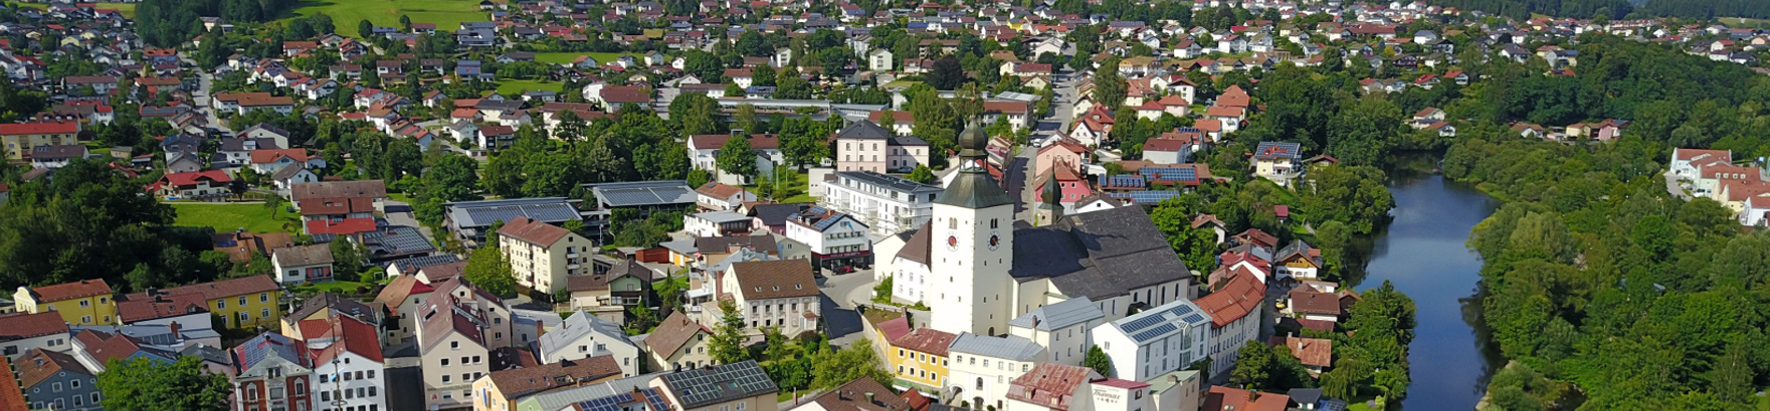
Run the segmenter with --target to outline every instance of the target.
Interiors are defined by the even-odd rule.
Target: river
[[[1479,274],[1482,264],[1478,255],[1464,246],[1472,227],[1490,215],[1500,203],[1466,184],[1447,180],[1442,175],[1393,170],[1388,185],[1395,199],[1394,220],[1371,242],[1365,274],[1352,285],[1361,291],[1379,286],[1386,280],[1413,299],[1417,306],[1416,336],[1409,348],[1411,384],[1402,408],[1412,410],[1471,410],[1479,400],[1493,371],[1503,364],[1498,353],[1488,347],[1489,338],[1480,321]]]

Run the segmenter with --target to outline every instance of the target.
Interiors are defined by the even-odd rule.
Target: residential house
[[[998,410],[1006,410],[1009,382],[1032,370],[1033,366],[1046,362],[1049,353],[1044,347],[1026,338],[1012,335],[1000,336],[979,335],[966,332],[958,335],[947,348],[949,360],[948,387],[958,387],[963,400],[975,406],[993,407]]]
[[[231,372],[232,394],[230,400],[234,411],[270,410],[281,409],[288,410],[315,409],[310,389],[314,375],[313,363],[303,342],[272,332],[265,332],[229,350],[232,367]]]
[[[233,194],[233,179],[223,170],[207,170],[203,171],[177,172],[163,175],[160,179],[146,188],[148,192],[159,197],[173,199],[197,199],[227,196]]]
[[[383,308],[381,314],[385,333],[381,339],[385,345],[398,345],[411,341],[415,335],[417,311],[434,291],[434,288],[411,275],[390,276],[391,280],[377,295],[374,301]]]
[[[715,363],[706,351],[709,344],[708,339],[712,334],[712,329],[694,320],[685,311],[677,310],[662,321],[644,341],[648,358],[648,370],[679,371],[706,367]]]
[[[335,315],[327,318],[304,320],[297,325],[313,370],[312,390],[318,397],[313,399],[324,409],[355,410],[390,409],[388,399],[393,393],[388,390],[385,362],[378,331],[374,325],[348,315]]]
[[[1207,344],[1212,322],[1204,311],[1191,301],[1176,301],[1093,328],[1091,332],[1095,345],[1101,347],[1111,361],[1113,376],[1136,381],[1147,381],[1164,374],[1190,367],[1193,363],[1208,358]]]
[[[256,326],[276,327],[282,313],[279,304],[283,291],[278,283],[269,275],[259,275],[142,292],[126,295],[126,300],[151,299],[161,295],[201,294],[212,313],[222,319],[222,325],[234,329],[249,329]]]
[[[621,370],[612,356],[598,356],[587,358],[546,363],[537,366],[516,368],[493,372],[475,381],[472,390],[477,397],[472,403],[474,411],[504,411],[521,408],[514,406],[528,397],[550,391],[614,380],[623,377]]]
[[[908,172],[919,166],[928,166],[931,148],[927,142],[911,136],[896,136],[872,121],[856,121],[838,131],[835,136],[836,148],[834,157],[837,171],[868,171],[880,173],[891,172]]]
[[[1004,411],[1028,411],[1069,410],[1075,408],[1086,408],[1086,404],[1091,404],[1094,396],[1094,382],[1107,380],[1097,372],[1089,368],[1051,363],[1041,363],[1010,382],[1008,387]],[[1124,401],[1130,401],[1129,397],[1121,397]]]
[[[0,124],[0,143],[4,143],[8,160],[23,160],[34,151],[36,147],[48,145],[75,144],[77,140],[76,136],[80,129],[78,122],[50,122],[46,123],[16,123]]]
[[[82,144],[67,144],[55,145],[36,146],[31,153],[30,158],[32,166],[50,169],[56,169],[66,165],[72,160],[78,158],[85,158],[89,156],[89,150],[87,146]]]
[[[802,260],[777,260],[773,261],[749,261],[733,263],[717,281],[715,294],[721,296],[730,296],[736,307],[751,324],[740,332],[749,335],[762,335],[764,329],[774,327],[786,335],[793,336],[817,330],[818,320],[822,314],[820,296],[811,266]],[[709,301],[703,309],[703,322],[714,323],[721,317],[719,303]]]
[[[888,368],[894,371],[898,379],[936,391],[948,385],[948,374],[950,361],[948,348],[958,336],[954,334],[928,328],[917,328],[888,341],[885,347]]]
[[[422,370],[425,404],[432,408],[452,408],[469,406],[473,401],[472,383],[490,372],[493,349],[510,346],[512,340],[510,314],[501,301],[459,277],[437,284],[436,290],[419,306],[414,320]]]
[[[0,353],[9,358],[17,358],[22,353],[35,349],[42,349],[57,352],[67,352],[71,350],[70,341],[70,327],[58,313],[44,312],[42,313],[17,313],[0,316]]]
[[[38,314],[52,312],[59,313],[65,323],[75,325],[107,325],[116,324],[116,304],[112,298],[114,291],[103,279],[95,279],[38,287],[20,286],[13,296],[16,312]]]
[[[624,332],[619,322],[601,318],[580,310],[567,317],[557,326],[540,335],[536,343],[536,356],[538,361],[544,364],[550,364],[568,361],[582,361],[593,358],[604,358],[615,367],[621,377],[630,377],[640,375],[644,369],[642,351]]]
[[[1320,249],[1313,248],[1307,243],[1301,240],[1295,240],[1276,252],[1273,262],[1274,273],[1278,279],[1284,280],[1288,279],[1294,281],[1319,279],[1319,272],[1325,265]]]
[[[831,210],[844,213],[857,219],[879,234],[895,233],[921,226],[932,218],[934,197],[942,188],[872,171],[837,171],[824,185],[825,191],[819,199],[819,205]]]
[[[282,248],[275,250],[271,257],[277,282],[283,284],[297,285],[312,282],[330,281],[332,279],[334,258],[328,244],[310,244]],[[357,267],[347,267],[353,270]]]
[[[1284,394],[1260,392],[1224,386],[1212,385],[1205,396],[1201,411],[1279,411],[1289,409],[1290,398]]]
[[[749,192],[743,188],[718,182],[709,182],[695,190],[696,194],[696,203],[702,210],[713,211],[731,211],[736,210],[745,203],[757,201],[754,193]]]
[[[499,249],[508,261],[517,284],[522,287],[551,294],[566,287],[566,277],[586,273],[585,267],[594,245],[586,238],[563,228],[524,217],[516,217],[504,224],[498,233]]]
[[[911,390],[899,395],[881,383],[869,377],[861,377],[811,399],[802,405],[791,409],[795,411],[884,411],[888,410],[923,411],[916,404],[918,398],[924,403],[922,407],[926,407],[928,400],[919,393]]]
[[[100,403],[102,397],[96,379],[96,373],[86,368],[70,354],[39,349],[27,351],[11,361],[13,368],[11,374],[17,374],[17,382],[30,409],[83,411],[104,409]]]
[[[789,239],[810,247],[812,266],[823,269],[839,270],[858,266],[869,266],[873,263],[872,241],[868,234],[870,227],[854,217],[821,207],[814,206],[787,218],[785,236]]]
[[[570,306],[574,309],[587,310],[598,315],[608,315],[611,320],[622,321],[628,308],[644,304],[654,278],[658,278],[662,274],[634,260],[628,259],[613,264],[606,272],[568,277],[566,288],[570,294]]]
[[[1009,321],[1008,328],[1010,335],[1021,337],[1045,347],[1049,355],[1048,362],[1069,365],[1082,365],[1088,351],[1095,343],[1089,331],[1106,322],[1105,313],[1091,300],[1084,296],[1035,308]]]
[[[1254,151],[1253,157],[1256,176],[1269,179],[1287,186],[1291,180],[1300,177],[1303,171],[1301,147],[1298,143],[1286,142],[1261,142]]]

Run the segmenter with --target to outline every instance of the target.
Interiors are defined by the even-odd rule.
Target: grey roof
[[[1292,253],[1299,253],[1319,266],[1325,264],[1320,255],[1311,255],[1307,252],[1312,248],[1309,244],[1302,240],[1298,239],[1293,241],[1282,248],[1273,255],[1275,258],[1282,259],[1289,257]],[[1268,261],[1273,261],[1269,258]]]
[[[959,335],[948,347],[949,353],[960,353],[1020,361],[1034,361],[1039,359],[1039,355],[1045,348],[1024,337],[1010,335],[997,337],[974,334],[966,332]]]
[[[382,257],[399,256],[429,253],[438,249],[414,227],[402,226],[391,226],[381,230],[366,232],[361,234],[364,245],[368,248],[372,257]]]
[[[962,169],[959,174],[935,199],[936,203],[976,209],[1012,204],[1015,202],[1001,186],[990,177],[988,173],[980,169]]]
[[[919,194],[937,193],[943,191],[940,186],[924,184],[910,180],[869,171],[841,171],[834,174],[839,178],[844,178],[858,181],[884,189],[902,193]]]
[[[730,211],[712,211],[708,212],[695,213],[691,216],[716,223],[721,223],[741,221],[750,219],[750,217]]]
[[[690,204],[696,202],[697,194],[682,180],[661,180],[659,181],[625,182],[615,183],[591,184],[585,185],[595,194],[603,208],[663,205],[671,205]]]
[[[452,254],[439,254],[441,255],[421,256],[411,257],[390,261],[386,263],[387,267],[398,266],[402,272],[407,275],[415,274],[415,271],[424,267],[454,263],[460,261],[460,258]]]
[[[891,138],[893,134],[888,130],[869,120],[861,120],[849,124],[836,133],[836,139],[887,139]]]
[[[488,227],[497,221],[511,221],[518,217],[524,217],[557,225],[566,221],[580,219],[578,212],[565,197],[544,197],[540,198],[529,198],[471,201],[445,203],[450,219],[456,227]]]
[[[759,204],[752,207],[752,210],[755,217],[761,219],[764,225],[777,225],[784,224],[789,217],[811,206],[811,203],[786,203],[782,204]]]
[[[1010,275],[1022,282],[1048,278],[1063,294],[1073,297],[1086,297],[1098,301],[1125,294],[1130,290],[1192,277],[1191,273],[1141,207],[1119,207],[1110,209],[1067,215],[1053,224],[1036,228],[1017,224],[1013,234],[1014,258]]]
[[[1084,296],[1036,308],[1019,317],[1013,319],[1008,323],[1011,326],[1048,331],[1061,329],[1090,321],[1104,318],[1105,314],[1088,297]]]
[[[778,393],[779,388],[753,359],[740,362],[684,371],[664,375],[660,379],[680,401],[682,409],[693,409],[750,397]]]
[[[1111,322],[1111,325],[1140,343],[1163,337],[1186,329],[1203,327],[1212,324],[1212,320],[1208,313],[1190,301],[1180,300],[1160,306]]]
[[[597,338],[605,341],[628,342],[625,332],[621,328],[619,324],[589,314],[582,310],[578,310],[569,317],[565,318],[558,326],[549,330],[538,338],[537,342],[538,356],[544,357],[549,354],[568,349],[581,339],[592,334],[598,334]]]

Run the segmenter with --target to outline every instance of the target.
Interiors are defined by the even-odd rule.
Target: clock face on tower
[[[947,247],[951,250],[956,250],[958,246],[958,240],[956,236],[949,235],[947,242]]]
[[[1001,242],[1000,237],[997,233],[994,232],[993,231],[988,239],[988,245],[989,249],[993,251],[997,249]]]

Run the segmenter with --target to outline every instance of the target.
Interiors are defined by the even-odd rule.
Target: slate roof
[[[887,139],[893,136],[892,132],[869,120],[862,120],[849,124],[837,132],[835,137],[838,139]]]
[[[1067,216],[1050,225],[1036,228],[1017,224],[1014,234],[1014,260],[1010,273],[1017,281],[1024,282],[1047,278],[1064,294],[1073,297],[1085,297],[1098,301],[1125,294],[1130,290],[1193,277],[1190,271],[1172,250],[1165,237],[1154,225],[1141,207],[1120,207]]]
[[[1030,328],[1042,331],[1056,330],[1098,319],[1102,319],[1106,316],[1088,297],[1084,296],[1037,308],[1009,321],[1008,325],[1016,327]]]
[[[789,217],[810,207],[812,203],[787,203],[783,204],[759,204],[751,207],[751,214],[762,221],[764,225],[783,225]]]
[[[991,336],[966,333],[961,333],[952,342],[948,348],[949,353],[960,353],[1019,361],[1033,361],[1039,359],[1044,347],[1024,337],[1010,335],[1000,336]]]
[[[619,324],[587,313],[579,310],[539,337],[536,343],[537,355],[544,356],[569,349],[571,345],[588,335],[597,334],[608,341],[616,341],[622,343],[628,343],[625,333]]]
[[[568,276],[566,287],[568,291],[591,291],[608,290],[608,282],[627,276],[632,276],[650,284],[654,274],[652,270],[635,260],[628,259],[615,263],[607,272],[599,274]]]

